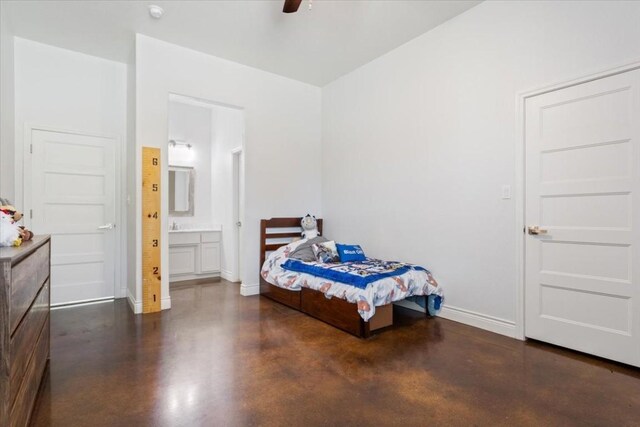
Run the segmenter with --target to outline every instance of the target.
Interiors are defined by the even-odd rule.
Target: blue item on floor
[[[429,313],[429,315],[434,316],[435,316],[440,312],[442,305],[442,297],[438,295],[432,294],[428,296],[427,301],[427,309]]]

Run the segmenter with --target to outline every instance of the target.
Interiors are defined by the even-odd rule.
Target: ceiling
[[[318,86],[322,86],[412,39],[476,5],[479,1],[332,0],[314,0],[312,10],[308,10],[308,0],[304,0],[298,12],[293,14],[282,14],[283,1],[259,0],[201,1],[2,1],[2,8],[13,35],[122,62],[130,62],[133,57],[135,33],[139,33]],[[164,7],[165,14],[159,21],[151,18],[147,10],[150,3]]]

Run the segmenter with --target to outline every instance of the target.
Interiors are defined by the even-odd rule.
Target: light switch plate
[[[503,185],[502,188],[502,199],[511,199],[511,186],[509,185]]]

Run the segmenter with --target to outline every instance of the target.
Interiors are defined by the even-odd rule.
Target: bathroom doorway
[[[240,282],[242,263],[242,233],[243,227],[242,219],[244,216],[244,157],[241,145],[231,151],[233,158],[233,179],[232,183],[233,203],[233,215],[235,223],[235,243],[237,252],[236,257],[237,262],[234,270],[236,274],[233,281]]]
[[[244,109],[182,95],[170,94],[168,114],[168,150],[169,244],[169,279],[171,287],[181,282],[211,280],[219,277],[232,282],[240,282],[241,227],[243,219],[244,193],[244,161],[243,157],[244,135]]]

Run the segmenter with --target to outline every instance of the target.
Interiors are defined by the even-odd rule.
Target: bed
[[[289,255],[285,252],[296,243],[291,241],[300,236],[300,225],[301,218],[274,218],[261,220],[260,247],[260,292],[263,296],[318,319],[361,338],[367,338],[375,331],[380,331],[393,325],[393,302],[401,300],[410,295],[420,295],[426,305],[428,294],[443,294],[429,272],[423,269],[428,275],[422,272],[407,272],[400,276],[383,281],[376,282],[376,287],[367,287],[367,291],[353,289],[348,285],[289,271],[284,271],[280,266],[280,261]],[[318,229],[322,235],[323,227],[323,219],[317,219]],[[399,287],[400,279],[404,284]]]

